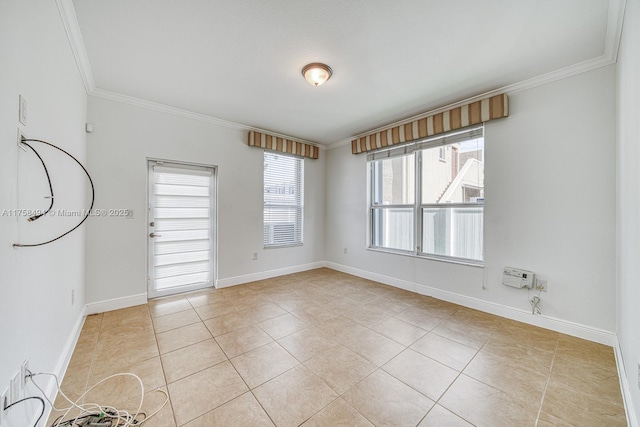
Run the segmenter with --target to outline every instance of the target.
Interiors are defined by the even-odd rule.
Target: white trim
[[[306,264],[226,278],[217,280],[215,288],[219,289],[237,285],[324,267],[424,295],[431,296],[435,298],[503,317],[548,329],[613,347],[617,347],[617,335],[613,332],[565,320],[547,316],[533,316],[527,311],[488,301],[451,292],[380,274],[367,271],[328,261],[320,261]],[[147,303],[147,294],[143,293],[94,303],[87,304],[85,309],[87,315],[120,309]]]
[[[253,128],[237,123],[220,119],[213,117],[154,102],[102,89],[94,89],[89,95],[100,98],[131,105],[190,119],[213,124],[229,128],[243,130],[257,130]],[[258,130],[259,132],[266,132],[262,130]]]
[[[106,90],[96,88],[89,92],[88,95],[96,97],[139,107],[176,116],[212,124],[224,127],[238,130],[253,131],[286,139],[298,141],[317,147],[321,152],[327,149],[321,144],[298,137],[283,134],[226,120],[162,104],[135,97],[129,96]]]
[[[331,144],[321,144],[295,137],[275,133],[270,131],[241,124],[153,102],[138,98],[120,94],[110,91],[96,88],[88,57],[72,0],[56,0],[67,36],[88,95],[119,102],[166,113],[235,129],[265,132],[280,137],[301,141],[318,147],[321,151],[334,149],[351,143],[353,139],[370,134],[389,127],[393,127],[460,106],[486,97],[505,92],[514,93],[525,90],[570,77],[615,63],[620,43],[626,0],[610,0],[609,4],[604,53],[600,56],[529,79],[475,96],[425,113],[371,130]]]
[[[147,294],[145,293],[123,297],[92,303],[86,304],[86,314],[89,315],[99,313],[140,305],[147,303]]]
[[[326,267],[325,261],[316,262],[278,269],[221,279],[216,280],[216,288],[218,289],[237,285],[270,278],[319,268]],[[140,294],[123,297],[92,303],[86,304],[86,314],[88,315],[130,307],[147,303],[147,293]]]
[[[614,349],[617,367],[623,401],[625,407],[625,411],[627,419],[627,423],[629,427],[640,427],[638,423],[638,419],[635,413],[632,397],[626,372],[626,368],[624,362],[619,342],[616,342]]]
[[[79,25],[74,5],[72,0],[56,0],[63,25],[81,77],[88,95],[145,108],[151,110],[234,129],[260,132],[288,139],[300,141],[317,147],[322,151],[327,148],[321,144],[301,138],[282,134],[202,114],[118,93],[107,90],[97,88],[94,79],[85,45]]]
[[[96,89],[95,83],[79,25],[75,9],[72,0],[56,0],[56,2],[68,40],[86,90],[87,94],[89,94]]]
[[[355,135],[347,139],[330,144],[326,146],[327,151],[347,145],[351,145],[351,141],[372,133],[379,132],[387,128],[401,126],[407,123],[440,113],[486,98],[503,93],[510,95],[571,77],[616,63],[616,59],[602,54],[602,56],[588,60],[519,82],[509,85],[487,92],[414,116],[373,129],[361,134]]]
[[[615,333],[555,318],[540,316],[533,316],[526,311],[438,289],[328,261],[321,261],[312,263],[245,275],[218,280],[217,285],[218,289],[289,274],[325,267],[413,292],[418,293],[504,317],[607,345],[613,347],[628,426],[631,427],[640,427],[634,408],[621,350]],[[87,304],[80,314],[67,341],[54,371],[62,381],[79,337],[87,315],[143,304],[147,302],[146,293],[94,303]],[[44,388],[50,400],[55,399],[57,391],[53,380]],[[48,419],[51,409],[48,404],[43,419]],[[35,423],[35,416],[31,423]]]
[[[502,93],[513,94],[574,76],[616,63],[621,37],[626,0],[609,0],[609,6],[604,51],[602,55],[528,79],[474,96],[418,115],[382,126],[334,143],[326,145],[326,149],[330,150],[351,144],[352,140],[392,127],[400,126],[404,124],[443,112],[467,104]]]
[[[86,307],[81,310],[62,351],[57,363],[53,371],[57,375],[61,383],[65,374],[74,351],[86,318]],[[41,376],[37,378],[39,382],[45,378],[49,378],[46,386],[42,387],[46,393],[46,397],[51,401],[55,400],[58,392],[55,381],[53,378]],[[44,422],[49,418],[52,408],[47,404],[41,421]],[[35,414],[29,425],[34,425],[38,414]],[[28,385],[27,387],[33,387]]]
[[[622,29],[626,7],[626,0],[609,0],[608,19],[605,40],[605,47],[604,56],[610,56],[616,63],[619,50],[620,43],[622,35]]]
[[[530,312],[523,310],[435,288],[347,266],[331,262],[326,262],[326,267],[385,284],[450,302],[460,305],[521,322],[541,327],[613,347],[617,343],[616,333],[560,319],[544,316],[533,316]]]
[[[325,267],[326,263],[323,261],[316,262],[278,269],[255,273],[227,278],[219,279],[216,284],[216,288],[219,289],[265,279],[319,268]]]
[[[332,262],[326,262],[325,267],[363,278],[382,283],[412,292],[417,292],[415,283],[379,274]]]

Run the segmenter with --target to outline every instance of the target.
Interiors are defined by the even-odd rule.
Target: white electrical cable
[[[124,427],[129,427],[138,415],[142,407],[144,399],[144,386],[141,379],[137,375],[130,373],[119,373],[117,374],[111,375],[103,379],[85,391],[72,405],[58,422],[55,426],[59,426],[60,423],[71,411],[75,407],[87,413],[81,415],[84,415],[89,412],[83,406],[95,407],[99,408],[100,411],[105,412],[103,408],[111,409],[118,416],[117,420],[119,425],[121,418],[121,414],[123,417],[125,422]],[[141,396],[139,405],[135,414],[132,418],[127,411],[119,411],[115,408],[107,406],[102,406],[97,404],[91,403],[80,406],[75,403],[80,401],[90,392],[99,385],[110,379],[119,376],[130,376],[135,378],[139,383],[141,390]],[[80,415],[78,415],[77,420]]]
[[[539,306],[538,305],[541,301],[541,300],[538,296],[534,296],[532,300],[530,300],[530,304],[532,305],[532,314],[535,315],[541,315],[541,310]]]
[[[156,389],[156,391],[162,392],[166,398],[162,405],[154,412],[140,421],[136,420],[141,411],[144,399],[144,386],[140,377],[132,373],[119,373],[107,377],[95,384],[87,390],[75,401],[68,398],[61,389],[58,377],[54,374],[50,373],[42,373],[34,374],[29,371],[29,377],[31,381],[40,391],[55,411],[66,411],[54,425],[58,427],[74,408],[78,408],[81,412],[73,421],[74,423],[83,417],[98,413],[107,415],[117,421],[116,426],[129,427],[134,424],[139,425],[145,422],[160,412],[169,401],[169,397],[167,392],[161,389]],[[133,416],[127,411],[119,410],[114,407],[92,403],[78,404],[85,396],[99,385],[106,381],[119,376],[130,376],[134,378],[138,381],[141,391],[141,398],[136,412]],[[53,376],[55,379],[57,390],[71,405],[70,407],[57,409],[54,405],[48,398],[46,394],[33,378],[36,375],[46,375]],[[124,422],[124,424],[119,423]]]
[[[542,315],[541,309],[538,305],[542,302],[541,297],[542,288],[541,287],[537,287],[534,289],[538,290],[538,296],[534,295],[533,298],[529,299],[530,304],[532,308],[532,315]],[[528,296],[529,298],[532,290],[534,290],[529,288],[527,290]]]
[[[154,416],[162,410],[166,405],[169,401],[169,396],[167,392],[164,390],[159,388],[155,390],[161,392],[166,396],[164,397],[166,397],[164,402],[163,403],[158,409],[137,424],[139,425],[145,422]]]

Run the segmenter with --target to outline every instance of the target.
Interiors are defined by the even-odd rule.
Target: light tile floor
[[[208,290],[149,301],[148,304],[87,317],[63,383],[63,390],[74,399],[104,377],[119,372],[133,372],[141,377],[146,391],[143,410],[151,414],[165,399],[155,388],[168,391],[171,403],[147,424],[154,427],[265,426],[492,426],[626,426],[613,348],[549,331],[326,269],[320,269],[218,290]],[[105,381],[84,399],[134,411],[139,401],[139,386],[133,377]],[[48,426],[60,414],[52,413]]]

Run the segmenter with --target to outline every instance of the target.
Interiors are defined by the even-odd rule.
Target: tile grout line
[[[465,370],[478,355],[498,329],[502,326],[502,322],[499,327],[494,330],[489,337],[476,352],[472,358],[461,369],[456,377],[449,385],[436,401],[434,406],[439,405],[439,402],[450,389],[453,384],[458,380]],[[471,422],[461,415],[455,412],[451,409],[446,407],[447,406],[440,405],[441,406],[456,416],[473,425]],[[495,389],[496,388],[489,385],[482,382],[484,384],[490,387]],[[434,332],[433,333],[439,336],[441,336]],[[458,341],[450,340],[454,342]],[[464,345],[466,344],[458,343]],[[480,382],[482,381],[476,380]],[[432,331],[429,332],[432,333]]]
[[[554,352],[554,355],[552,359],[551,364],[549,368],[549,374],[542,394],[538,411],[535,422],[535,426],[537,427],[542,411],[542,409],[548,386],[550,382],[554,364],[558,349],[560,341],[560,335],[558,335]]]
[[[232,360],[228,359],[229,362],[238,376],[243,382],[247,388],[248,391],[259,405],[275,427],[277,425],[271,416],[263,406],[259,399],[257,397],[253,392],[253,389],[248,385],[246,381],[238,371],[236,367],[231,361]],[[225,402],[223,405],[227,403],[231,402],[229,401],[230,402]],[[212,411],[216,409],[218,408],[214,408]],[[223,406],[221,405],[217,407]],[[234,400],[233,398],[231,401]],[[215,341],[215,336],[214,339]],[[226,352],[225,355],[226,357]]]
[[[258,330],[263,332],[274,342],[298,362],[297,365],[258,385],[253,390],[249,388],[247,383],[243,377],[239,373],[235,366],[231,361],[226,352],[222,349],[222,353],[224,356],[226,361],[229,361],[237,375],[240,377],[250,393],[252,393],[252,397],[256,400],[269,419],[273,422],[270,415],[266,411],[259,400],[257,398],[253,391],[264,384],[282,375],[283,375],[301,365],[311,372],[313,376],[320,380],[321,384],[328,385],[304,364],[307,362],[302,362],[295,357],[265,330],[266,329],[259,324],[286,315],[284,314],[289,314],[300,320],[306,325],[302,330],[319,326],[326,322],[334,319],[328,319],[321,322],[316,321],[309,323],[297,317],[293,312],[296,312],[310,310],[315,313],[315,307],[319,307],[320,311],[324,311],[329,313],[337,318],[342,318],[348,320],[351,325],[358,325],[358,327],[362,327],[371,332],[399,345],[403,349],[379,366],[375,364],[375,369],[359,381],[354,384],[342,394],[335,393],[338,396],[329,403],[309,417],[305,422],[312,418],[340,399],[344,400],[343,396],[359,384],[376,373],[377,371],[381,371],[423,396],[428,397],[408,384],[386,371],[383,366],[393,360],[400,355],[406,353],[407,349],[409,349],[416,352],[422,356],[435,362],[451,368],[450,366],[439,361],[410,347],[416,344],[415,343],[432,334],[434,336],[441,337],[454,343],[469,347],[469,346],[454,339],[442,335],[433,331],[445,323],[451,320],[455,314],[463,310],[463,308],[458,307],[455,311],[443,317],[437,316],[439,319],[437,325],[430,329],[426,329],[405,320],[396,317],[410,310],[421,308],[421,304],[422,300],[414,299],[415,303],[411,302],[406,303],[403,301],[412,301],[409,299],[404,299],[403,294],[398,294],[398,302],[407,305],[400,312],[390,314],[381,309],[369,307],[369,304],[375,304],[385,298],[386,294],[380,290],[380,295],[377,299],[369,300],[369,302],[359,304],[359,300],[346,297],[343,295],[338,296],[334,295],[334,298],[329,298],[332,294],[331,290],[322,288],[322,277],[316,280],[310,280],[309,276],[298,278],[298,281],[292,280],[287,280],[282,283],[274,282],[272,286],[262,286],[250,287],[248,286],[240,292],[234,292],[238,290],[233,287],[231,291],[224,293],[224,298],[229,298],[227,302],[231,303],[234,301],[238,301],[238,307],[243,307],[243,310],[236,310],[228,314],[234,314],[244,310],[247,314],[256,306],[262,306],[259,299],[258,296],[265,292],[262,296],[267,304],[273,304],[283,310],[285,313],[259,320],[252,318],[250,324],[243,327],[244,328],[254,326]],[[406,345],[374,329],[373,328],[390,319],[394,319],[408,324],[421,330],[426,330],[425,334],[418,338],[408,345]],[[460,379],[461,375],[475,380],[484,385],[502,393],[509,395],[510,393],[506,391],[502,391],[505,387],[501,386],[500,389],[490,385],[483,381],[477,380],[469,374],[465,374],[465,371],[471,363],[478,359],[479,355],[483,349],[487,348],[489,342],[493,337],[497,336],[499,331],[505,327],[505,323],[503,320],[498,327],[492,330],[488,337],[477,350],[474,347],[475,353],[461,369],[454,378],[440,395],[433,405],[421,419],[420,422],[423,422],[426,417],[432,412],[435,407],[450,390],[453,384]],[[385,314],[384,319],[373,323],[369,322],[362,323],[344,314],[350,311],[345,307],[349,304],[338,305],[340,299],[344,299],[347,298],[357,305],[358,310],[361,307],[369,310],[381,312]],[[98,354],[97,351],[100,338],[109,338],[108,329],[102,330],[105,325],[103,313],[101,313],[100,323],[98,329],[95,342],[93,345],[93,351],[87,372],[87,377],[83,388],[86,390],[93,372],[96,370],[96,366]],[[540,421],[544,402],[549,388],[553,371],[555,364],[555,360],[558,356],[558,351],[560,342],[560,338],[556,338],[555,348],[548,371],[548,375],[546,380],[535,420],[536,427]],[[158,333],[156,335],[155,323],[156,319],[160,319],[164,317],[181,313],[187,310],[181,310],[174,313],[170,313],[156,317],[150,316],[151,312],[149,304],[146,304],[151,321],[152,328],[154,335],[155,344],[161,364],[164,378],[164,382],[168,390],[167,378],[166,376],[164,363],[159,351]],[[347,285],[354,289],[348,294],[352,296],[367,290],[372,291],[369,293],[376,293],[378,288],[374,289],[367,289],[359,282],[355,283],[348,282]],[[198,311],[191,300],[185,297],[188,302],[188,304],[195,312],[200,321],[204,326],[215,343],[221,348],[216,338],[211,332],[205,323],[202,316]],[[287,295],[291,295],[291,301],[296,310],[289,310],[278,303],[275,297],[271,296],[272,294],[279,295],[283,298],[287,298]],[[439,309],[447,307],[439,307],[436,306],[432,307],[425,305],[423,307],[427,313],[433,308],[434,312],[439,314],[444,312]],[[265,346],[271,343],[267,343],[250,350],[240,353],[233,357],[238,357]],[[365,416],[360,413],[357,409],[347,402],[347,405],[356,413],[368,420]],[[235,396],[237,397],[228,401],[207,412],[208,413],[238,398],[240,396]],[[465,419],[449,409],[442,406],[440,407],[464,420]],[[174,352],[200,343],[200,342],[190,344],[189,346],[181,347],[171,351]],[[169,399],[169,402],[173,415],[174,422],[176,422],[175,416],[175,412],[173,412],[173,405]],[[279,338],[281,339],[299,332],[301,331],[295,331]],[[352,350],[348,347],[344,347],[361,357],[360,353]],[[274,293],[268,293],[264,291],[268,289],[271,289],[275,291]],[[237,328],[225,333],[231,333],[243,328]],[[364,319],[366,320],[368,311],[364,310]],[[109,317],[109,326],[115,318]],[[324,317],[317,314],[311,317],[317,318],[319,316],[320,318]],[[197,308],[213,305],[215,304],[207,304],[204,306],[200,306]],[[393,295],[389,295],[389,298],[396,300]],[[180,328],[178,327],[163,332],[167,332]],[[269,312],[269,310],[264,310],[260,309],[260,312]],[[189,326],[199,322],[195,322],[190,324],[181,326]],[[337,342],[338,345],[345,346],[341,342]],[[520,398],[514,396],[513,398],[520,401]],[[302,289],[301,285],[309,285]],[[342,279],[350,277],[347,274]],[[476,338],[482,338],[482,334],[481,334]],[[335,308],[338,306],[342,306],[344,308]],[[473,321],[473,317],[472,319],[467,319],[467,321]],[[329,348],[323,352],[329,352]],[[295,278],[296,274],[290,275]],[[333,339],[328,340],[335,343]],[[328,388],[336,392],[331,387]],[[195,418],[205,415],[202,414]],[[215,309],[209,312],[215,312]],[[487,324],[483,323],[483,327]],[[533,349],[533,351],[537,351],[537,349]],[[289,304],[290,308],[293,305]],[[366,331],[363,328],[361,331]],[[213,292],[218,291],[214,289]],[[460,319],[463,321],[466,319]],[[189,374],[193,375],[197,373]],[[226,314],[220,315],[225,316]],[[373,315],[369,317],[374,317]],[[482,354],[487,354],[486,352]],[[364,359],[368,361],[365,357]]]
[[[174,424],[177,426],[177,420],[175,416],[175,412],[173,406],[169,389],[169,385],[165,371],[164,361],[163,361],[158,344],[157,335],[155,332],[155,325],[152,318],[152,322],[154,329],[154,336],[161,366],[164,379],[165,386],[167,390],[167,402],[171,409],[171,413]]]

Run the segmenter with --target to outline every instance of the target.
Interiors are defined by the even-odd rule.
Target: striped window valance
[[[431,115],[403,124],[394,127],[390,127],[352,140],[352,153],[356,154],[379,149],[436,135],[499,118],[508,117],[508,94],[500,94]]]
[[[319,151],[318,147],[310,144],[265,133],[256,131],[250,131],[248,137],[248,145],[251,146],[259,147],[270,150],[277,151],[314,159],[318,158]]]

